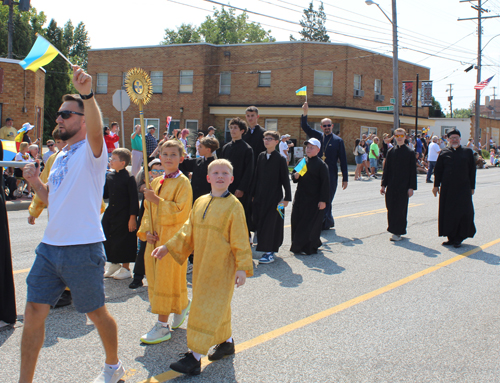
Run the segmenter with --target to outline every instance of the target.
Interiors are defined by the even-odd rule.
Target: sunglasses
[[[51,147],[55,146],[53,145],[55,144],[49,144],[46,146]]]
[[[330,127],[333,125],[329,124],[326,124],[321,126],[325,127]]]
[[[402,138],[406,136],[404,135],[400,135],[402,134],[398,135],[394,135],[394,137],[398,138]]]
[[[83,116],[85,115],[82,113],[71,111],[58,111],[56,114],[56,118],[60,116],[65,120],[70,118],[72,114]]]
[[[157,170],[153,169],[152,171],[151,169],[152,174],[158,175],[163,174],[164,174],[165,171],[163,170]]]

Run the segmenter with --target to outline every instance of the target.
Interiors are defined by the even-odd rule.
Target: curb
[[[24,200],[16,201],[18,200],[14,201],[6,201],[6,209],[7,211],[11,211],[28,210],[29,207],[31,203],[31,200]]]

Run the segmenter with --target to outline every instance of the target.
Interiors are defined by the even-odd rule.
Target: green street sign
[[[376,111],[379,112],[390,111],[394,111],[394,106],[392,105],[388,106],[382,106],[376,107]]]
[[[391,104],[395,104],[395,98],[390,98],[390,102]]]

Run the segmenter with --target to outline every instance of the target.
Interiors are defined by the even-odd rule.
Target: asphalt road
[[[236,356],[206,365],[200,377],[179,377],[167,368],[186,348],[186,324],[174,332],[171,340],[155,346],[142,346],[138,338],[151,329],[156,317],[150,313],[146,289],[129,290],[129,281],[106,280],[107,306],[119,324],[120,357],[127,371],[127,382],[157,381],[242,382],[500,382],[500,328],[499,324],[500,290],[500,234],[498,230],[500,171],[496,169],[478,170],[477,190],[474,198],[477,234],[459,249],[441,246],[442,238],[437,237],[437,219],[438,199],[431,195],[432,184],[425,184],[425,176],[419,176],[419,189],[410,200],[408,234],[402,242],[389,242],[384,199],[379,193],[380,181],[350,182],[346,191],[338,190],[334,203],[335,229],[323,232],[324,244],[319,254],[311,256],[295,256],[288,251],[290,244],[290,227],[285,229],[285,240],[275,263],[267,265],[257,265],[259,254],[254,251],[255,276],[235,292],[233,300],[233,332],[237,347]],[[70,306],[51,311],[46,323],[46,340],[41,352],[35,382],[91,382],[103,364],[103,352],[97,332],[91,323]],[[47,221],[44,212],[34,227],[27,225],[27,211],[16,211],[9,214],[19,315],[24,311],[26,292],[25,279]],[[14,329],[0,332],[0,383],[17,382],[22,321]],[[290,206],[284,223],[289,226]]]

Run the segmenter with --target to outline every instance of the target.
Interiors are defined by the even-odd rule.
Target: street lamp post
[[[377,6],[391,23],[393,28],[393,96],[395,101],[394,106],[394,130],[399,128],[399,94],[398,63],[398,51],[397,28],[397,21],[396,0],[392,0],[392,21],[387,15],[378,4],[371,0],[367,0],[364,2],[368,5],[377,5]]]

